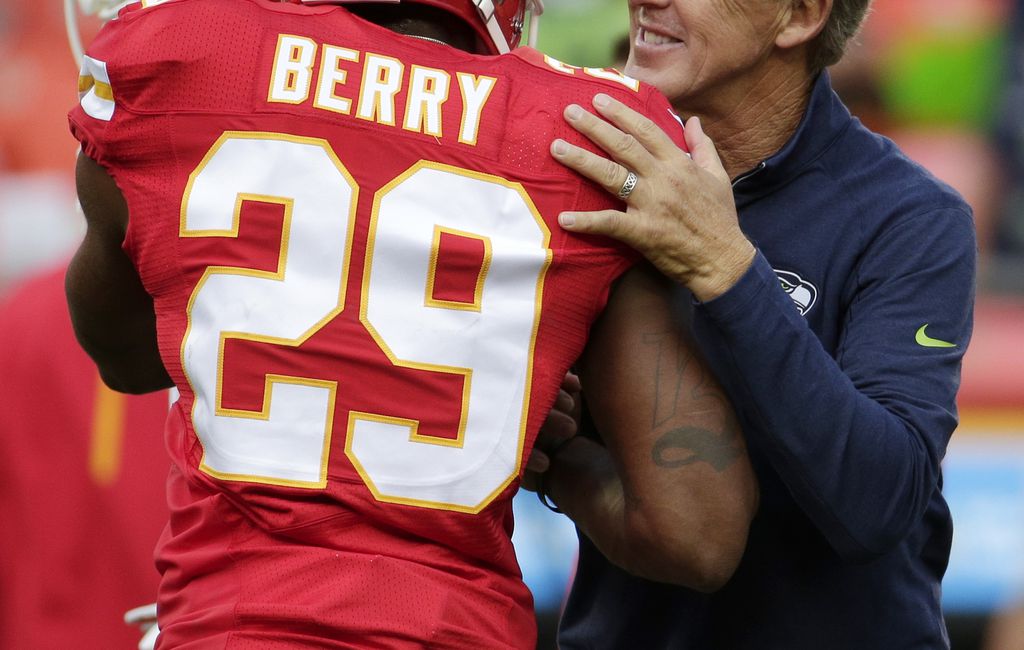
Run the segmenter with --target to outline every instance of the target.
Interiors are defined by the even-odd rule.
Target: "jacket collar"
[[[790,181],[819,158],[852,123],[851,114],[831,87],[830,78],[827,71],[822,71],[814,83],[807,109],[795,132],[781,149],[752,169],[736,177],[733,182],[734,193],[738,206],[751,202]]]

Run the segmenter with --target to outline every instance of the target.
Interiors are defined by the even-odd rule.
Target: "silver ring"
[[[622,186],[617,195],[619,199],[626,200],[636,187],[638,180],[637,174],[632,171],[628,171],[627,176]]]

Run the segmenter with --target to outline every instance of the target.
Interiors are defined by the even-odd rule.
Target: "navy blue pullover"
[[[724,589],[711,595],[631,577],[609,564],[586,538],[581,538],[580,563],[561,626],[561,648],[671,648],[785,650],[872,650],[949,647],[940,606],[940,584],[949,556],[953,523],[941,490],[940,463],[957,421],[955,402],[961,362],[971,334],[976,254],[972,212],[960,197],[850,115],[822,73],[814,85],[809,107],[793,137],[781,150],[733,183],[741,227],[759,251],[751,268],[729,292],[695,308],[693,327],[700,347],[737,408],[762,493],[741,567]]]

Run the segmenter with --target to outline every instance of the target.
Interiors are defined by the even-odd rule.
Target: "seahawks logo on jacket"
[[[790,296],[799,311],[801,315],[806,315],[814,305],[816,301],[818,290],[813,284],[803,279],[796,273],[777,269],[773,269],[779,278],[782,289]]]

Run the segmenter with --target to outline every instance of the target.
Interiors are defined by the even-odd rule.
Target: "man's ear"
[[[832,10],[833,0],[791,0],[791,4],[788,21],[777,34],[775,42],[779,48],[788,49],[810,42],[822,31]]]

